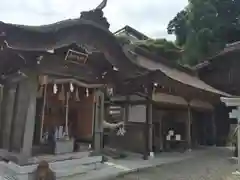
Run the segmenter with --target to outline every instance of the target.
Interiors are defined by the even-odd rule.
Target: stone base
[[[50,167],[56,175],[57,179],[75,175],[89,172],[90,171],[95,170],[100,168],[102,163],[102,156],[94,156],[92,157],[84,157],[80,159],[76,159],[59,161],[51,162],[49,163]],[[0,162],[0,174],[11,177],[10,176],[15,178],[19,180],[34,180],[33,178],[33,174],[37,168],[38,164],[24,165],[18,165],[10,161],[9,162],[1,161]]]
[[[55,146],[55,154],[56,154],[72,153],[73,152],[74,144],[74,140],[70,139],[72,140],[60,140],[56,141]]]

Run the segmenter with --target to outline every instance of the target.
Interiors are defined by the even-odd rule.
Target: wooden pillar
[[[213,140],[213,145],[216,145],[216,126],[215,117],[215,113],[213,110],[212,115],[212,134],[213,138],[212,136]]]
[[[32,103],[36,104],[36,102],[33,102],[36,98],[34,93],[38,85],[37,80],[35,79],[24,79],[19,82],[16,94],[15,105],[13,116],[12,128],[11,139],[11,151],[20,152],[21,152],[23,143],[24,134],[26,129],[27,118],[30,108],[29,110],[30,103]],[[35,126],[35,108],[34,110],[34,114],[32,120]],[[30,127],[27,127],[29,131],[31,131],[30,135],[31,134],[33,133]]]
[[[191,130],[192,118],[192,114],[190,105],[188,105],[187,113],[188,115],[186,126],[186,137],[188,148],[189,149],[191,149],[192,146],[191,141]]]
[[[0,130],[1,130],[1,127],[2,127],[2,121],[3,119],[2,119],[2,107],[3,107],[3,104],[2,101],[3,101],[3,88],[4,88],[4,86],[0,85]],[[1,133],[0,133],[0,136],[1,136]],[[0,131],[1,132],[1,131]],[[0,140],[1,141],[1,140]]]
[[[149,148],[149,119],[148,108],[148,104],[146,104],[146,117],[145,132],[145,150],[143,158],[145,160],[147,160],[149,156],[149,151],[150,153]]]
[[[124,107],[124,123],[126,124],[128,122],[129,116],[129,107],[130,109],[129,99],[130,99],[128,95],[126,98],[126,101]]]
[[[100,104],[99,119],[99,127],[98,125],[100,134],[99,138],[100,140],[100,151],[102,150],[103,144],[103,137],[104,133],[103,135],[104,131],[103,126],[103,122],[105,118],[104,102],[104,94],[100,89],[99,94],[100,99],[99,106]]]
[[[206,145],[207,145],[207,137],[208,133],[207,135],[207,129],[208,127],[207,126],[209,122],[208,123],[209,119],[207,119],[207,114],[205,113],[203,113],[203,120],[202,118],[203,122],[203,128],[202,126],[203,130],[203,144]]]
[[[15,97],[17,85],[14,83],[10,83],[12,84],[7,84],[4,86],[3,95],[3,100],[2,105],[3,103],[2,109],[1,120],[2,118],[1,135],[1,147],[4,149],[9,150],[10,148],[10,144],[12,125],[13,115],[14,109]]]
[[[152,103],[150,102],[147,108],[147,112],[149,120],[148,121],[149,124],[148,125],[149,129],[148,127],[149,139],[149,153],[153,153],[153,127],[152,112]]]
[[[240,172],[240,117],[236,118],[238,119],[238,123],[237,136],[237,146],[238,152],[237,150],[238,154],[238,169]],[[238,108],[239,114],[240,116],[240,105]]]
[[[28,109],[29,97],[30,91],[29,93],[28,84],[28,80],[23,80],[18,83],[18,87],[16,93],[15,107],[13,115],[12,131],[11,136],[11,151],[19,152],[21,151],[22,143],[23,136],[25,128],[26,114]]]
[[[163,144],[164,139],[163,134],[163,115],[161,114],[159,121],[159,132],[160,146],[160,151],[163,151],[163,147],[164,149]]]
[[[97,90],[95,91],[94,102],[94,109],[93,120],[94,124],[93,131],[93,146],[94,150],[96,153],[100,153],[102,149],[103,145],[103,129],[104,111],[104,93],[99,90]]]
[[[148,91],[148,96],[146,102],[146,116],[145,133],[145,146],[144,159],[147,160],[151,152],[152,154],[153,152],[152,145],[153,137],[153,133],[152,135],[153,129],[152,112],[152,87],[150,86],[147,91]]]
[[[23,136],[22,143],[22,148],[21,153],[25,155],[26,156],[31,156],[32,152],[32,148],[34,131],[35,127],[36,109],[36,100],[37,96],[38,80],[37,76],[35,73],[31,73],[30,75],[29,73],[29,77],[27,80],[27,91],[29,94],[27,107],[26,112],[25,123]]]

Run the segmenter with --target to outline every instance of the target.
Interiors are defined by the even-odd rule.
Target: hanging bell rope
[[[44,85],[48,84],[47,83],[47,78],[49,78],[45,75],[42,75],[38,76],[39,85],[37,97],[41,98],[43,95]]]
[[[65,94],[64,85],[62,84],[60,93],[59,94],[58,98],[60,101],[64,101],[65,99]]]
[[[69,98],[70,92],[67,92],[66,95],[66,99],[65,103],[66,101],[65,108],[65,135],[68,140],[69,138],[69,131],[68,127],[69,129],[68,124],[69,109]]]
[[[79,92],[78,87],[76,87],[75,94],[75,101],[80,101]]]
[[[43,96],[43,88],[44,90],[43,85],[39,85],[38,92],[37,93],[37,97],[40,98]]]

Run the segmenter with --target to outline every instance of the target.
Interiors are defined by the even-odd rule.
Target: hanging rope
[[[44,87],[43,102],[41,116],[41,122],[40,137],[40,142],[44,141],[43,140],[43,130],[45,115],[45,108],[46,104],[47,92],[47,84],[45,84]]]

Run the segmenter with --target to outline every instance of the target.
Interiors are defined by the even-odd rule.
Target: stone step
[[[55,172],[57,179],[61,179],[66,177],[73,176],[79,174],[84,174],[97,169],[101,168],[102,164],[102,156],[93,156],[91,157],[87,157],[79,159],[66,160],[49,163],[50,168]],[[8,162],[0,161],[0,169],[2,173],[0,174],[7,176],[18,179],[19,180],[33,180],[33,174],[37,168],[38,164],[34,164],[30,165],[20,166],[12,162]]]

